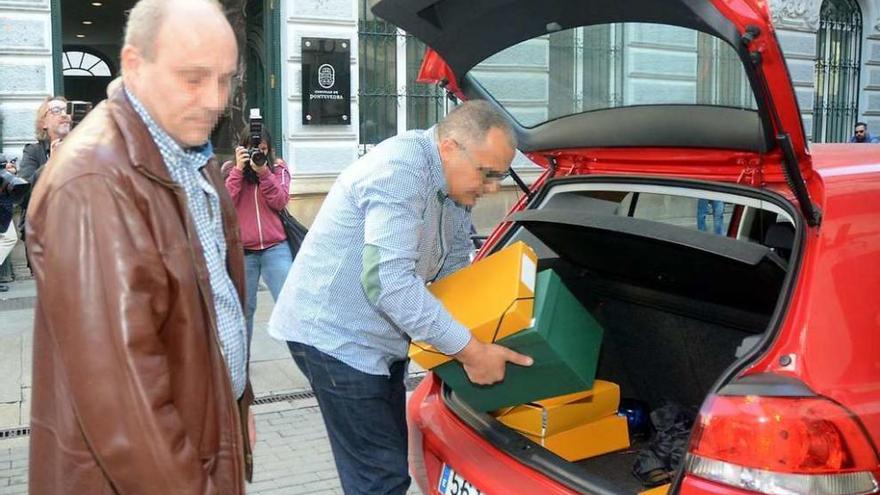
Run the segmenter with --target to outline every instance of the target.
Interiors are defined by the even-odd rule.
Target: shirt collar
[[[168,151],[181,162],[186,163],[197,163],[196,168],[201,168],[210,160],[213,155],[213,150],[210,140],[201,146],[186,148],[181,147],[170,135],[155,122],[141,102],[126,88],[124,88],[125,93],[135,110],[144,122],[155,142],[160,146],[160,150],[164,149]]]
[[[444,199],[448,197],[448,187],[443,170],[442,162],[439,150],[439,141],[436,124],[427,130],[430,144],[430,162],[431,174],[434,184],[438,190],[438,196],[442,195]]]

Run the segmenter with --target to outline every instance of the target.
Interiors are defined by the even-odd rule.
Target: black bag
[[[285,208],[278,212],[287,238],[287,242],[294,260],[308,231],[306,227],[299,222]]]

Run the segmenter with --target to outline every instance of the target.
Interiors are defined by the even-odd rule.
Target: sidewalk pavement
[[[320,412],[314,398],[300,398],[254,405],[258,439],[254,454],[255,469],[254,482],[247,489],[249,494],[323,495],[342,494]],[[10,283],[10,291],[0,295],[0,430],[27,426],[29,422],[33,305],[36,290],[32,279]],[[251,378],[257,398],[286,397],[295,392],[309,392],[307,381],[290,358],[285,345],[268,336],[266,326],[273,304],[270,294],[263,289],[259,293],[252,347]],[[0,495],[27,494],[28,448],[28,435],[4,439],[0,435]],[[417,495],[421,492],[413,486],[407,495]]]

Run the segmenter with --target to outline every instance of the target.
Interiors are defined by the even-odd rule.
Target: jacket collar
[[[147,127],[132,105],[125,93],[121,78],[117,78],[109,84],[107,92],[109,110],[124,138],[125,145],[131,162],[135,168],[171,186],[176,184],[170,174],[160,152]]]

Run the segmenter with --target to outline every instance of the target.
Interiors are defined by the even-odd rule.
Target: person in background
[[[263,127],[259,150],[267,159],[261,166],[250,159],[247,146],[251,143],[247,131],[241,145],[235,149],[235,161],[227,161],[222,168],[227,175],[225,185],[231,196],[238,216],[244,253],[246,281],[246,317],[248,341],[252,340],[254,312],[256,308],[259,280],[261,275],[275,301],[285,281],[293,259],[278,212],[287,206],[289,199],[290,176],[286,163],[280,158],[274,158],[271,135]]]
[[[708,216],[710,209],[713,217],[713,227],[714,233],[719,235],[723,233],[723,226],[724,202],[717,200],[710,200],[700,198],[697,203],[697,228],[702,231],[707,231],[706,217]]]
[[[35,187],[36,183],[35,175],[37,178],[41,170],[55,149],[69,133],[71,129],[71,118],[67,111],[67,100],[62,96],[47,97],[36,111],[35,130],[37,142],[26,145],[23,151],[19,176],[28,181]],[[22,208],[26,209],[27,199]]]
[[[11,198],[4,194],[0,190],[0,266],[6,265],[8,261],[9,255],[15,246],[18,240],[17,230],[13,218],[13,209],[15,205]],[[0,168],[13,175],[17,175],[17,169],[15,164],[15,160],[7,160],[6,155],[0,154]],[[3,283],[0,283],[0,292],[7,292],[10,288]],[[0,280],[0,282],[11,282],[11,276],[9,280]]]
[[[880,138],[874,136],[868,132],[867,125],[865,122],[856,122],[854,129],[854,134],[850,137],[849,142],[852,143],[876,143],[880,142]]]
[[[67,111],[67,99],[62,96],[52,96],[45,99],[37,109],[35,123],[35,135],[37,142],[26,145],[23,151],[21,163],[19,167],[19,176],[31,183],[31,191],[25,196],[20,209],[21,213],[18,227],[22,234],[22,240],[26,242],[26,235],[25,220],[30,196],[45,165],[53,152],[71,130],[71,118]],[[30,257],[26,252],[28,264],[30,267]]]

